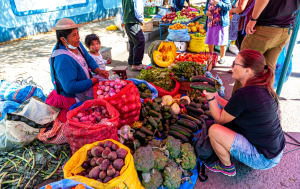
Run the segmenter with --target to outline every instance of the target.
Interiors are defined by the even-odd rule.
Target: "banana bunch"
[[[105,29],[107,30],[118,30],[117,26],[115,25],[110,25],[110,26]]]

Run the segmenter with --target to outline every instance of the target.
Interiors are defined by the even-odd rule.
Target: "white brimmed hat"
[[[78,28],[82,26],[81,24],[77,24],[72,20],[68,18],[63,18],[59,20],[58,20],[56,24],[56,27],[50,27],[51,30],[64,30]]]

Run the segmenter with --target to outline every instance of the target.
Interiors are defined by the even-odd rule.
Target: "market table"
[[[161,23],[160,22],[159,27],[160,41],[162,39],[161,34],[161,26],[169,26],[174,24],[165,24]],[[198,17],[197,17],[194,19],[189,21],[189,22],[183,23],[181,24],[185,24],[185,25],[198,20],[199,19],[200,19],[204,16],[202,15]]]

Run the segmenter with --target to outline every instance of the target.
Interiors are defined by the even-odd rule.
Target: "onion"
[[[104,106],[99,107],[102,109],[100,110],[103,110],[107,108]]]
[[[115,81],[115,83],[120,83],[121,81],[121,80],[117,78],[113,81]]]
[[[91,116],[90,118],[89,116],[89,121],[94,122],[95,122],[96,118]]]
[[[106,98],[110,97],[109,93],[104,97]]]
[[[110,92],[109,94],[111,97],[117,94],[114,92]]]
[[[96,120],[99,122],[101,121],[102,117],[100,116],[95,118],[97,119]]]
[[[101,95],[97,96],[97,99],[101,99],[104,98],[104,95]]]
[[[108,93],[109,92],[104,92],[103,94],[104,98]]]
[[[111,81],[110,83],[110,87],[114,87],[115,86],[115,82]]]
[[[110,88],[110,86],[106,86],[104,91],[108,92]]]
[[[104,91],[105,87],[106,86],[102,85],[101,84],[100,89]]]
[[[102,91],[101,89],[97,91],[97,95],[102,95],[103,93],[103,89]]]
[[[80,114],[79,112],[76,116],[77,118],[81,118],[85,115],[84,114],[80,112]]]
[[[127,82],[123,80],[119,83],[121,83],[124,88],[127,84]]]
[[[108,118],[103,118],[100,122],[100,124],[105,122],[109,120]]]
[[[120,92],[120,89],[116,89],[115,91],[116,93]]]
[[[117,83],[114,87],[116,89],[121,89],[122,88],[122,84],[121,83]]]
[[[104,81],[104,86],[109,86],[110,84],[109,80],[108,82],[107,80],[105,83]]]
[[[102,114],[106,114],[107,112],[106,108],[105,110],[104,108],[102,111]]]
[[[72,120],[76,122],[79,122],[79,119],[75,117],[73,117]]]
[[[84,122],[88,120],[88,117],[86,116],[81,118],[80,117],[80,122]]]
[[[111,88],[109,90],[110,94],[111,92],[115,92],[115,89]]]

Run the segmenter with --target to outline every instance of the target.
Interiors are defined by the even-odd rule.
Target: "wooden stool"
[[[127,76],[126,71],[128,67],[129,66],[116,66],[112,71],[116,73],[121,79],[127,79]]]

